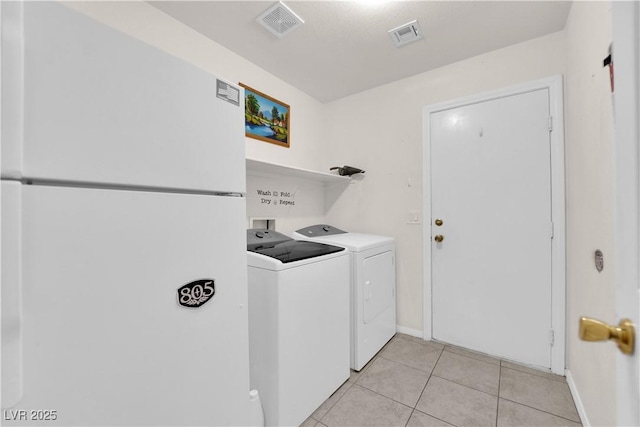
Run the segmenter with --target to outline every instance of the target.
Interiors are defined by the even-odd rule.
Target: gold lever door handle
[[[598,320],[585,317],[581,317],[579,327],[579,336],[581,340],[588,341],[596,341],[613,340],[618,344],[618,348],[625,354],[633,354],[635,341],[635,329],[633,323],[628,319],[621,320],[618,326],[613,326]]]
[[[434,236],[434,240],[439,243],[443,241],[444,240],[444,236],[439,234]]]

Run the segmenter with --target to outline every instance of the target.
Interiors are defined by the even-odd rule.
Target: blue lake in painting
[[[271,137],[276,134],[275,133],[269,126],[261,125],[260,126],[248,123],[247,124],[245,121],[246,131],[259,136],[267,137]]]

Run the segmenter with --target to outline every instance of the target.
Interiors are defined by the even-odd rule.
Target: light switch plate
[[[418,210],[408,210],[407,213],[407,224],[420,224],[420,211]]]

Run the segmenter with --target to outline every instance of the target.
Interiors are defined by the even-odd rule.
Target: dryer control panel
[[[297,230],[296,232],[304,236],[310,237],[329,236],[327,235],[343,234],[347,232],[326,224],[318,224],[316,225],[310,226]]]
[[[254,249],[259,246],[272,246],[276,244],[284,242],[293,240],[293,239],[282,234],[272,230],[262,229],[247,229],[247,246],[248,250]]]

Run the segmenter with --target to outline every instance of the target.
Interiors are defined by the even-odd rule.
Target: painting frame
[[[245,114],[245,136],[251,138],[270,143],[290,149],[290,117],[291,109],[290,105],[283,102],[261,92],[243,83],[239,83],[245,90],[244,100]],[[273,118],[275,113],[276,119]]]

